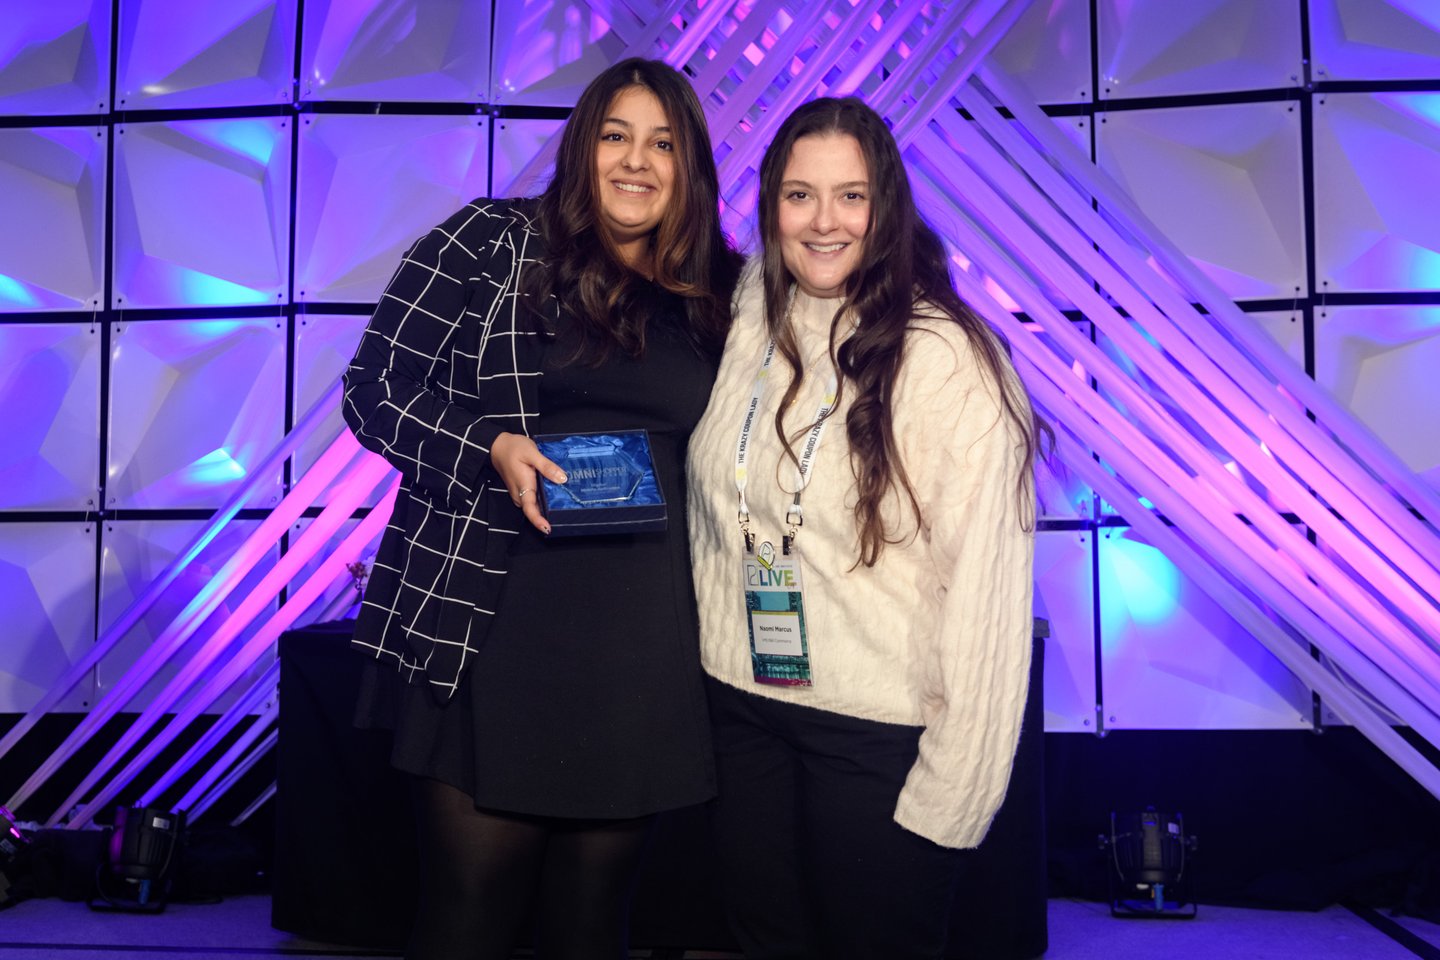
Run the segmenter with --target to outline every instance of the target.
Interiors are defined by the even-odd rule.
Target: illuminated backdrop
[[[259,469],[277,442],[330,388],[400,253],[416,236],[470,198],[543,180],[547,145],[580,89],[602,66],[633,51],[687,65],[712,119],[730,229],[748,243],[756,166],[775,118],[819,89],[864,94],[894,121],[928,216],[957,247],[965,293],[1010,309],[1055,309],[1098,354],[1034,333],[1084,377],[1108,360],[1124,380],[1099,379],[1098,396],[1153,439],[1148,402],[1120,395],[1126,382],[1157,386],[1114,326],[1092,328],[1105,306],[1042,265],[1043,243],[1008,252],[976,237],[1005,227],[1000,203],[979,210],[979,195],[1022,188],[982,155],[1005,136],[968,120],[1003,96],[1007,76],[1217,287],[1431,487],[1440,486],[1440,422],[1434,373],[1440,355],[1440,182],[1430,172],[1440,166],[1440,11],[1387,0],[1056,0],[924,4],[899,1],[495,3],[428,0],[191,3],[180,0],[74,0],[35,5],[8,17],[0,45],[0,390],[10,428],[0,434],[0,597],[11,621],[0,712],[26,711],[102,637],[153,577],[243,484],[242,523],[257,524],[326,448],[324,437],[307,437],[290,461]],[[1340,720],[1222,604],[1146,531],[1152,500],[1097,497],[1085,431],[1075,419],[1062,469],[1042,471],[1043,516],[1037,552],[1038,611],[1051,620],[1046,696],[1047,728],[1305,728]],[[53,709],[83,709],[101,700],[184,605],[171,601],[145,614]],[[1205,437],[1197,441],[1304,538],[1312,532],[1277,485]],[[203,549],[174,590],[200,594],[236,548],[234,526]],[[315,520],[318,505],[289,523],[291,538],[252,554],[259,580]],[[1157,393],[1166,424],[1201,415],[1169,387]],[[246,589],[195,624],[193,645],[216,633]],[[345,598],[343,581],[317,598],[311,616]],[[152,702],[165,678],[138,690],[131,710]],[[262,691],[269,652],[259,653],[249,675]],[[1070,424],[1062,391],[1048,398],[1039,399]],[[1044,302],[1016,303],[1022,285],[1044,291]],[[1155,252],[1136,243],[1138,261],[1159,269]],[[236,689],[209,709],[225,710],[244,698]]]

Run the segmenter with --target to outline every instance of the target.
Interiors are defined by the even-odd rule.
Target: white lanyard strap
[[[748,483],[749,440],[772,363],[776,346],[773,337],[769,342],[753,386],[751,395],[737,440],[735,458],[735,479],[739,502],[739,520],[742,530],[746,530],[748,539],[749,509],[745,494]]]
[[[753,548],[754,537],[749,528],[750,513],[746,495],[750,438],[773,361],[776,346],[773,337],[768,343],[737,438],[735,461],[735,479],[739,504],[738,521],[748,550]],[[784,538],[784,552],[788,554],[798,529],[803,523],[801,496],[811,477],[815,456],[836,400],[837,383],[833,370],[828,380],[824,399],[816,410],[814,420],[796,464],[794,497],[786,515],[787,533]]]
[[[837,385],[833,372],[828,381],[824,400],[816,410],[814,424],[809,433],[796,466],[796,490],[786,516],[787,532],[783,538],[783,554],[788,555],[799,528],[803,523],[803,514],[801,508],[801,496],[810,479],[814,458],[822,436],[830,420],[828,415],[834,407]]]

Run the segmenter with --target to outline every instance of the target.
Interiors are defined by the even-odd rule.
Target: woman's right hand
[[[492,463],[510,493],[511,499],[533,526],[548,536],[552,529],[541,512],[538,500],[538,474],[556,483],[566,483],[566,473],[556,464],[541,454],[533,440],[522,434],[503,432],[491,443],[490,454]]]

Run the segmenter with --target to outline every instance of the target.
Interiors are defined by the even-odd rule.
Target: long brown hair
[[[796,457],[782,416],[797,394],[804,376],[798,346],[788,315],[789,290],[794,280],[782,258],[778,219],[783,175],[796,141],[807,136],[836,134],[854,137],[864,157],[870,196],[869,218],[859,265],[845,282],[845,300],[830,324],[830,348],[840,392],[853,388],[856,395],[845,421],[858,495],[856,518],[862,564],[874,566],[886,544],[899,542],[899,535],[886,529],[881,506],[892,488],[908,501],[918,525],[921,509],[901,459],[893,427],[891,402],[904,358],[907,334],[921,304],[950,318],[962,329],[987,375],[993,380],[1004,411],[1021,433],[1025,465],[1033,462],[1041,436],[1050,430],[1033,412],[1023,388],[1011,369],[1008,345],[954,292],[943,242],[918,213],[898,147],[883,119],[856,97],[816,99],[796,109],[781,126],[761,162],[759,207],[766,323],[793,375],[778,409],[774,426],[791,460]],[[1027,530],[1033,520],[1033,475],[1023,469],[1017,492]],[[854,332],[837,347],[842,319],[847,314],[857,323]]]
[[[616,96],[627,89],[640,87],[655,95],[671,128],[675,160],[672,199],[650,241],[654,283],[683,298],[687,336],[704,352],[715,354],[722,348],[730,323],[730,301],[741,261],[719,228],[718,181],[705,116],[695,92],[683,76],[661,61],[629,58],[602,71],[584,90],[564,128],[555,163],[555,175],[540,198],[535,222],[546,244],[546,269],[534,271],[526,292],[532,305],[543,304],[551,294],[574,317],[582,333],[582,348],[597,363],[615,347],[637,356],[643,353],[649,304],[648,283],[624,264],[615,243],[601,223],[596,155],[605,118]]]

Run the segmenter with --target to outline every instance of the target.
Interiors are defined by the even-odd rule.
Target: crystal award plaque
[[[566,435],[541,435],[534,438],[540,452],[566,470],[567,484],[557,484],[541,477],[542,505],[551,526],[551,536],[611,533],[657,532],[666,529],[666,505],[653,467],[648,436],[644,430]]]

